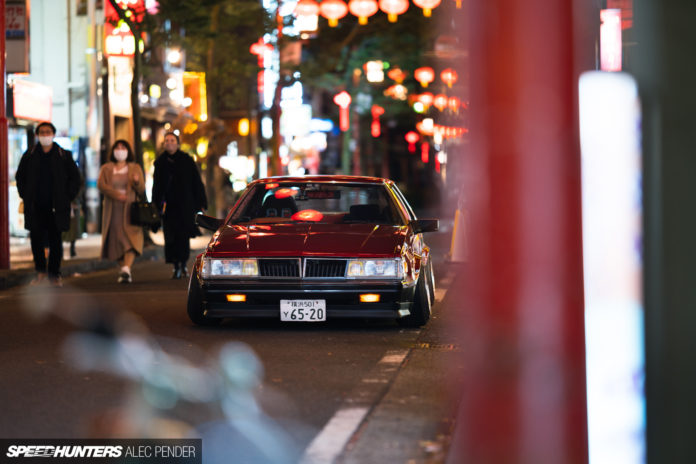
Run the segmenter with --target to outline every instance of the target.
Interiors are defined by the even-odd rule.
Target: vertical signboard
[[[29,73],[29,39],[28,16],[29,11],[24,0],[6,0],[5,4],[6,32],[6,73]]]
[[[605,9],[600,11],[600,66],[602,71],[621,71],[622,67],[622,34],[621,13],[621,9]]]
[[[583,248],[585,297],[586,345],[589,439],[590,463],[644,463],[645,447],[645,404],[643,390],[644,371],[642,273],[640,115],[637,86],[632,77],[623,73],[594,72],[583,73],[579,81],[582,196]]]

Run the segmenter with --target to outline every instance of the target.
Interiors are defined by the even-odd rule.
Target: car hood
[[[255,225],[246,226],[234,225],[223,226],[216,234],[209,244],[207,252],[222,256],[230,254],[252,256],[399,256],[408,228],[403,226],[364,224],[337,224],[291,223],[289,224]]]

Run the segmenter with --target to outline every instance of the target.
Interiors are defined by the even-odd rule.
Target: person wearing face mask
[[[165,244],[165,261],[174,265],[172,279],[179,279],[187,274],[186,264],[190,253],[190,238],[200,234],[195,222],[195,213],[207,209],[207,199],[204,187],[197,167],[192,157],[179,149],[179,138],[177,134],[170,132],[164,136],[164,152],[158,156],[154,164],[152,202],[160,207],[162,214],[162,221]]]
[[[72,157],[71,152],[64,150],[53,141],[56,131],[55,126],[49,122],[42,122],[35,128],[39,143],[22,155],[15,177],[18,192],[24,203],[25,228],[30,231],[30,240],[34,263],[37,274],[32,284],[42,283],[48,278],[53,285],[62,286],[60,270],[63,253],[61,232],[69,229],[71,204],[81,189],[82,181],[79,170]],[[48,263],[44,250],[46,242],[49,248]]]
[[[100,170],[97,187],[104,196],[102,211],[102,245],[101,258],[118,261],[120,269],[117,281],[121,283],[132,283],[131,268],[136,256],[142,253],[144,241],[143,228],[130,224],[130,204],[136,201],[137,195],[143,195],[145,190],[145,182],[143,172],[140,166],[134,162],[134,154],[128,142],[124,140],[117,140],[110,149],[109,162],[105,163]]]

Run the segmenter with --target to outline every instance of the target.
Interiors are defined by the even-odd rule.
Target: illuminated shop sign
[[[15,118],[39,121],[50,121],[52,118],[52,102],[53,92],[52,87],[37,83],[17,79],[14,81],[13,90],[13,114]]]

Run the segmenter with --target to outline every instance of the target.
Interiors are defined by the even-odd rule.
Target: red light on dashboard
[[[291,216],[291,219],[295,221],[308,221],[315,222],[319,221],[323,218],[323,214],[315,210],[308,209],[299,211]]]

